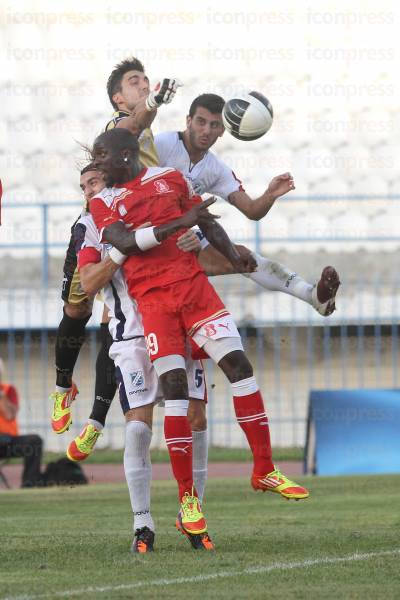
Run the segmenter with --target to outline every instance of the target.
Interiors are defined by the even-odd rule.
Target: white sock
[[[165,416],[187,416],[189,401],[186,399],[178,399],[174,400],[165,400],[165,407],[164,412]]]
[[[256,272],[245,275],[264,288],[271,291],[279,291],[291,295],[312,305],[312,300],[311,293],[314,285],[307,282],[287,267],[277,262],[268,259],[256,253],[253,253],[258,265]]]
[[[100,431],[104,428],[103,424],[102,424],[96,420],[88,418],[88,424],[89,424],[93,425],[96,429],[96,430]]]
[[[197,491],[200,501],[202,503],[207,479],[208,451],[208,429],[201,431],[192,431],[193,447],[192,454],[193,452],[193,477],[194,485]]]
[[[145,422],[137,421],[130,421],[126,423],[126,434],[124,458],[124,469],[129,491],[134,520],[133,527],[134,531],[146,526],[154,532],[154,523],[150,511],[150,495],[151,473],[150,446],[152,435],[152,431]]]
[[[56,392],[64,394],[62,393],[64,393],[68,392],[71,388],[72,387],[64,388],[66,387],[57,386],[56,384]]]

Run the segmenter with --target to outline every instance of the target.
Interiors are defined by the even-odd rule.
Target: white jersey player
[[[276,199],[294,188],[294,181],[289,172],[273,178],[265,192],[258,198],[253,200],[246,193],[241,182],[230,168],[209,150],[223,133],[222,110],[225,100],[214,94],[203,94],[194,100],[190,108],[186,128],[183,132],[164,132],[154,136],[160,167],[168,166],[179,170],[190,180],[197,194],[209,193],[219,196],[233,205],[251,220],[258,220],[265,216],[273,205]],[[254,254],[258,264],[257,272],[245,275],[269,291],[280,291],[298,298],[310,304],[323,316],[329,316],[335,309],[335,298],[339,283],[339,276],[333,267],[325,267],[319,281],[314,285],[307,282],[287,267],[258,254]],[[210,254],[214,250],[209,248]]]

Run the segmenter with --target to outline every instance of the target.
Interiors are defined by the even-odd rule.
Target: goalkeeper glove
[[[163,104],[167,104],[172,101],[178,88],[184,85],[177,79],[166,78],[157,84],[155,89],[150,93],[146,100],[146,108],[150,111],[155,109],[159,107]]]

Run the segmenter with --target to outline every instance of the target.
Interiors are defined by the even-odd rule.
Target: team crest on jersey
[[[118,211],[121,216],[125,216],[127,213],[127,211],[124,205],[123,204],[119,204],[118,207]]]
[[[154,181],[154,185],[158,193],[162,194],[167,192],[171,190],[170,189],[167,183],[164,179],[158,179]]]
[[[130,373],[131,380],[131,384],[135,386],[136,387],[142,386],[144,383],[144,375],[142,370],[140,370]]]

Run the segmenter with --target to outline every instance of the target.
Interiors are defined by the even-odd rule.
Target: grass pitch
[[[125,485],[87,486],[70,489],[0,491],[0,599],[10,598],[22,600],[67,598],[106,599],[151,598],[201,600],[264,599],[306,600],[313,599],[398,599],[400,595],[400,475],[367,477],[306,479],[312,494],[309,500],[290,502],[270,493],[261,494],[252,491],[246,479],[211,480],[208,485],[205,509],[210,531],[217,548],[216,553],[196,552],[174,528],[177,504],[175,482],[154,482],[153,487],[153,513],[157,523],[155,554],[133,556],[128,552],[132,537],[130,507]]]

